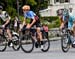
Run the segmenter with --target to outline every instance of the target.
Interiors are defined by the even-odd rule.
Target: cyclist
[[[72,40],[74,45],[75,43],[75,30],[74,32],[75,28],[75,18],[72,14],[71,16],[68,11],[64,11],[63,14],[63,27],[62,25],[61,29],[65,27],[66,25],[68,29],[73,32],[72,34],[73,36]]]
[[[10,17],[6,11],[3,11],[3,7],[1,5],[0,8],[0,17],[2,22],[3,20],[2,25],[2,27],[5,29],[9,37],[9,41],[8,39],[9,43],[8,41],[8,46],[12,46],[12,42],[11,44],[12,40],[12,38],[11,40],[12,36],[9,28],[10,21]],[[1,30],[1,29],[0,28],[0,30]]]
[[[14,25],[13,23],[15,32],[17,32],[19,28],[19,21],[18,23],[19,20],[17,16],[15,16],[14,21]]]
[[[67,15],[65,20],[68,20],[68,29],[72,31],[73,33],[72,32],[73,38],[72,36],[73,41],[72,39],[74,45],[75,43],[75,17],[72,15]]]
[[[36,25],[36,31],[38,35],[39,40],[40,38],[41,46],[41,50],[43,47],[42,34],[43,33],[39,30],[41,30],[40,26],[40,22],[39,18],[34,12],[30,10],[30,6],[28,5],[24,5],[22,8],[24,15],[24,19],[22,27],[21,26],[20,30],[24,28],[25,28],[26,25],[26,28],[30,29],[31,27],[35,27]],[[37,40],[35,37],[35,35],[33,35],[33,38],[35,39],[35,43],[36,49],[38,47]],[[29,18],[30,19],[30,23],[28,24],[26,24],[26,19]],[[34,30],[30,30],[34,33],[36,32]]]
[[[47,36],[48,39],[48,29],[49,31],[48,26],[47,24],[43,24],[43,28]]]
[[[57,12],[58,16],[60,20],[60,29],[61,31],[64,27],[65,24],[65,27],[68,27],[68,23],[67,21],[64,25],[64,18],[65,16],[63,14],[63,10],[61,9],[60,8]]]

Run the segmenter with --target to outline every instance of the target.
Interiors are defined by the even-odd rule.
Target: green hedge
[[[46,20],[50,22],[54,21],[60,18],[57,17],[59,16],[50,16],[48,17],[41,17],[42,20]]]
[[[47,24],[49,28],[55,28],[60,26],[60,21],[58,16],[52,16],[48,17],[42,17],[40,18],[42,23],[45,24],[43,23],[49,22],[49,24]]]

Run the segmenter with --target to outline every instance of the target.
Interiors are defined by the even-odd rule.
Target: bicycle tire
[[[48,37],[47,39],[47,36],[45,32],[43,33],[43,41],[44,45],[43,43],[44,46],[47,42],[49,44],[46,45],[47,47],[45,50],[43,46],[43,50],[42,48],[41,51],[46,52],[49,50],[50,46],[50,41]],[[45,38],[47,40],[44,41]]]
[[[64,39],[65,41],[65,38],[64,37],[68,35],[63,35],[61,39],[61,45],[62,51],[66,53],[66,51],[67,53],[70,47],[70,43],[69,42],[65,43]],[[64,44],[66,44],[66,45],[65,47]],[[67,39],[69,39],[68,36]]]
[[[34,40],[33,40],[31,35],[27,34],[29,35],[23,35],[20,41],[21,45],[22,52],[23,51],[26,53],[31,53],[33,51],[34,47]],[[24,43],[21,42],[24,40],[29,40],[30,38],[31,42],[29,43],[26,42],[25,44],[32,44],[32,47],[28,50],[29,47],[25,49],[23,45]]]
[[[2,46],[3,45],[4,46],[1,50],[0,48],[0,52],[4,52],[6,50],[7,46],[7,40],[5,36],[1,34],[0,35],[0,45],[2,43],[6,43],[1,45]]]

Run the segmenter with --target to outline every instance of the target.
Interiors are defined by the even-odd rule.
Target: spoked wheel
[[[50,42],[48,38],[47,37],[46,33],[44,33],[43,36],[43,49],[41,49],[43,52],[47,52],[49,50],[50,46]]]
[[[34,47],[34,41],[31,36],[32,35],[27,34],[29,35],[23,35],[20,42],[21,44],[21,48],[25,53],[29,53],[33,51]]]
[[[68,51],[70,47],[70,40],[68,39],[70,39],[67,34],[66,34],[62,36],[61,41],[61,47],[63,52],[68,52]]]
[[[7,46],[7,42],[6,37],[0,34],[0,52],[1,52],[5,51]]]
[[[20,43],[19,36],[15,34],[12,35],[13,40],[12,41],[13,45],[12,48],[16,51],[18,51],[20,48]]]

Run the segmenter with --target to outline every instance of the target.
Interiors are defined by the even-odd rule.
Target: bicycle
[[[2,27],[0,27],[1,30],[0,35],[0,52],[2,52],[6,50],[8,43],[8,36],[5,29]],[[20,40],[19,42],[19,37],[15,32],[11,31],[12,37],[12,41],[13,47],[12,45],[13,50],[18,51],[20,47],[20,42],[19,44]]]
[[[29,53],[33,51],[35,43],[35,39],[33,39],[32,35],[34,34],[29,30],[31,29],[25,29],[25,34],[21,36],[20,41],[21,45],[21,49],[26,53]],[[50,46],[50,42],[45,33],[46,32],[42,32],[43,36],[42,34],[43,38],[43,48],[44,46],[43,50],[42,48],[41,51],[46,52],[49,50]],[[41,41],[37,39],[38,44],[38,48],[39,47],[41,46],[40,42]],[[36,30],[36,28],[30,28],[35,30]],[[37,38],[37,36],[35,37]],[[37,31],[35,31],[35,32],[36,32]],[[47,43],[47,44],[46,45],[46,43]],[[30,45],[29,46],[29,44],[30,44]],[[27,46],[27,47],[26,48],[26,46]],[[47,48],[45,48],[45,47],[46,47]]]
[[[29,53],[33,51],[32,50],[34,49],[34,41],[32,37],[31,38],[31,34],[29,30],[27,29],[24,30],[24,35],[21,30],[19,33],[20,42],[20,46],[23,52],[24,51],[25,53]]]
[[[61,38],[61,47],[63,52],[68,52],[70,48],[71,45],[74,49],[75,47],[73,45],[72,36],[73,38],[72,33],[73,35],[72,31],[71,31],[66,28],[64,30],[63,28],[62,34],[63,34]]]

